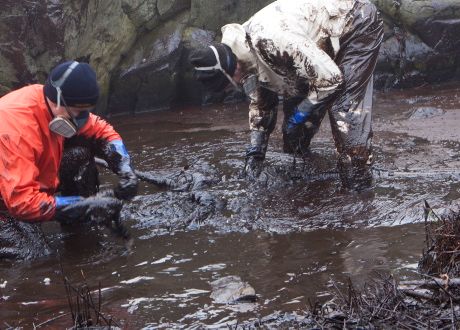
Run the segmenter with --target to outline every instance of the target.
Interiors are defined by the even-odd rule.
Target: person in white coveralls
[[[373,81],[372,77],[383,36],[383,23],[375,6],[367,0],[278,0],[263,8],[243,24],[228,24],[222,27],[222,42],[193,50],[189,59],[195,70],[195,78],[211,91],[221,91],[230,84],[243,88],[250,101],[249,108],[250,143],[246,153],[245,172],[253,178],[259,175],[263,166],[269,137],[275,126],[280,95],[283,99],[284,122],[282,127],[285,152],[302,154],[306,152],[326,113],[328,111],[338,157],[338,167],[344,187],[355,187],[368,186],[372,181],[370,167],[372,163],[372,131],[371,120]]]

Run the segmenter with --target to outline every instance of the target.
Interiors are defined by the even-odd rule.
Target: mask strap
[[[57,90],[57,107],[59,108],[61,104],[62,91],[61,88],[69,76],[72,72],[79,64],[79,62],[75,61],[67,68],[67,69],[64,73],[58,80],[54,81],[53,81],[50,76],[50,82],[53,87]],[[65,102],[63,98],[63,102],[65,105]]]
[[[221,65],[220,62],[219,56],[217,50],[214,46],[209,46],[213,52],[215,56],[217,64],[213,66],[203,67],[196,67],[195,69],[199,71],[203,71],[212,70],[216,69],[221,71],[223,70]]]
[[[230,82],[236,89],[241,89],[238,85],[230,75],[222,68],[217,49],[213,46],[212,45],[208,47],[213,51],[216,59],[216,65],[207,67],[195,67],[196,70],[201,71],[218,70],[222,72]]]

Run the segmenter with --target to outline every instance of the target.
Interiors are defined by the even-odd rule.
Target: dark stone
[[[112,76],[108,106],[111,113],[135,113],[169,108],[175,104],[178,87],[178,79],[181,66],[183,47],[182,37],[185,26],[183,22],[185,17],[180,16],[174,21],[169,22],[159,29],[145,35],[139,39],[131,52],[125,55],[118,72]]]
[[[458,50],[460,47],[460,19],[447,18],[443,18],[429,17],[431,18],[417,21],[413,26],[415,33],[429,46],[435,50],[442,53],[447,53],[458,54]]]

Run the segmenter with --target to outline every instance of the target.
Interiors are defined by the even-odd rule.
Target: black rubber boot
[[[340,178],[341,178],[342,188],[347,190],[360,191],[366,190],[372,186],[373,180],[371,168],[371,157],[355,156],[341,155],[339,158],[337,167],[338,167]]]

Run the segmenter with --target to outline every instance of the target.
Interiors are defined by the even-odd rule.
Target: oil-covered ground
[[[123,206],[122,217],[135,243],[129,250],[121,238],[104,229],[90,228],[64,230],[52,223],[43,225],[54,255],[36,261],[18,263],[0,262],[0,328],[11,326],[71,327],[71,321],[61,271],[76,285],[85,281],[96,289],[102,285],[102,310],[124,328],[219,328],[253,321],[278,312],[304,311],[311,301],[327,301],[335,284],[345,283],[349,277],[358,285],[364,283],[374,271],[393,272],[404,278],[415,276],[414,265],[418,262],[424,245],[423,204],[424,199],[439,213],[448,208],[455,208],[459,198],[460,160],[459,156],[460,126],[459,84],[453,84],[402,91],[379,92],[375,94],[374,117],[374,186],[365,192],[342,191],[335,167],[335,152],[327,118],[313,141],[310,155],[304,159],[296,159],[281,152],[282,147],[280,123],[271,138],[265,169],[258,182],[248,182],[239,176],[245,162],[243,157],[248,138],[247,110],[244,104],[181,109],[129,117],[112,118],[111,122],[123,136],[137,170],[168,179],[173,187],[159,188],[142,180],[139,196]],[[110,188],[116,181],[115,175],[102,171],[103,188]],[[226,304],[240,294],[256,291],[243,303]],[[219,291],[215,284],[220,280],[225,282]]]

